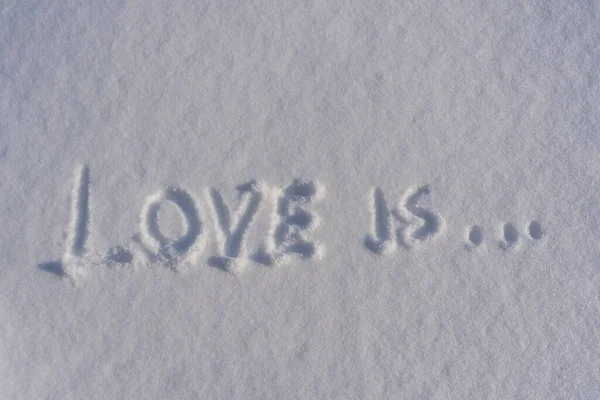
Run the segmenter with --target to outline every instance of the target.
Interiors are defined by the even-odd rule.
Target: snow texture
[[[0,4],[0,399],[368,399],[599,398],[600,388],[600,4],[597,0],[463,1],[144,1],[4,0]]]

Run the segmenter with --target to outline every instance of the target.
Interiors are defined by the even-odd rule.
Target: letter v
[[[207,190],[206,195],[211,205],[211,215],[214,222],[216,239],[218,247],[217,255],[209,260],[212,265],[234,273],[240,273],[248,259],[245,243],[246,235],[250,229],[256,215],[260,209],[265,190],[264,185],[255,181],[236,187],[240,200],[237,208],[232,215],[218,189],[212,188]]]

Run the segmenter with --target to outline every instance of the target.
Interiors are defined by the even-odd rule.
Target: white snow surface
[[[600,6],[597,0],[463,1],[160,1],[156,0],[82,1],[4,0],[0,6],[0,399],[368,399],[599,398],[600,388]]]

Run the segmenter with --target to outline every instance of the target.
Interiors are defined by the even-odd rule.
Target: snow
[[[476,398],[598,398],[600,391],[600,242],[600,4],[595,1],[509,1],[247,2],[128,0],[101,2],[6,0],[0,7],[0,399],[65,399]]]

